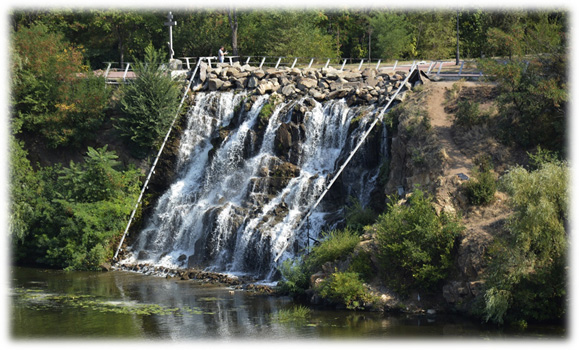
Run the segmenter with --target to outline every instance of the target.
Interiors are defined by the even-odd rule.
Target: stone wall
[[[201,62],[196,91],[224,91],[234,89],[241,89],[254,90],[254,94],[261,95],[276,92],[289,99],[295,99],[308,95],[320,102],[331,99],[346,98],[348,105],[371,104],[381,105],[387,102],[404,80],[407,73],[403,72],[394,72],[389,69],[377,69],[368,68],[358,71],[341,71],[332,67],[319,69],[307,68],[302,69],[285,67],[260,69],[260,68],[241,64],[237,62],[232,65],[220,63],[211,68],[207,63]],[[400,100],[405,99],[402,91],[396,98]],[[411,89],[411,83],[407,83],[406,89]]]

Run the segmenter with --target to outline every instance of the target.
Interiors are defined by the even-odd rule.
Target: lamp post
[[[174,53],[173,48],[172,28],[172,27],[177,25],[177,21],[173,21],[173,16],[171,11],[170,10],[167,16],[168,21],[164,23],[164,25],[169,26],[169,31],[170,43],[169,41],[170,60],[173,60]]]

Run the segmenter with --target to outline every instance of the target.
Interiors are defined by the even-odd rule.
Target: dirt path
[[[445,168],[445,176],[454,175],[461,173],[470,176],[470,170],[473,166],[472,162],[460,149],[453,140],[451,132],[452,120],[453,116],[446,113],[444,107],[445,95],[445,91],[451,88],[454,82],[432,82],[430,87],[432,90],[429,96],[428,109],[428,114],[431,120],[431,124],[435,131],[445,151],[448,156]],[[465,86],[470,83],[466,82]]]

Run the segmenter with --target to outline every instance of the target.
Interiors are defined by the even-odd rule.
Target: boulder
[[[287,96],[291,95],[295,91],[295,87],[293,84],[289,84],[282,87],[281,92],[282,95]]]
[[[247,84],[247,88],[249,89],[253,89],[257,87],[259,82],[259,79],[257,77],[253,76],[251,76],[248,81]]]
[[[223,86],[224,82],[222,80],[215,78],[211,78],[208,83],[208,87],[210,91],[214,91],[218,90]]]
[[[199,66],[199,78],[201,82],[205,82],[205,81],[207,77],[207,70],[208,66],[206,62],[201,62]]]
[[[316,79],[308,78],[301,78],[298,83],[297,88],[303,91],[309,90],[309,89],[317,86],[318,82]]]

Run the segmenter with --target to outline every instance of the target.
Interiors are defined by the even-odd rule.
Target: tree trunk
[[[238,56],[237,34],[238,30],[238,26],[237,13],[235,8],[229,8],[228,10],[228,14],[229,24],[231,29],[232,35],[232,55],[234,56]]]

